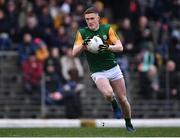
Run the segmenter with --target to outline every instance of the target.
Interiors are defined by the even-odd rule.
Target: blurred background
[[[98,91],[90,77],[87,63],[83,54],[80,57],[72,58],[71,53],[75,35],[78,28],[86,26],[82,15],[85,9],[91,6],[95,6],[101,15],[101,24],[110,23],[121,39],[124,49],[124,53],[117,53],[117,60],[122,70],[125,77],[128,98],[132,106],[132,114],[133,118],[176,118],[180,117],[180,0],[122,0],[118,2],[114,0],[85,0],[0,0],[0,118],[114,118],[109,104]]]

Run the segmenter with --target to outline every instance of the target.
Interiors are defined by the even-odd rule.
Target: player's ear
[[[100,21],[100,17],[101,16],[97,15],[98,21]]]

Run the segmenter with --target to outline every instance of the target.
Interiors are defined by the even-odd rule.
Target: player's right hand
[[[87,46],[89,41],[90,41],[90,37],[86,37],[88,38],[85,38],[82,44],[83,46]]]
[[[108,50],[109,46],[110,45],[102,44],[104,45],[99,45],[99,49],[98,52],[101,53],[107,50]]]

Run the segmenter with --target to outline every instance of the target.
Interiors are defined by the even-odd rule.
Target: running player
[[[104,95],[105,99],[111,103],[116,118],[118,119],[122,118],[122,114],[123,111],[123,116],[125,120],[126,127],[128,131],[133,132],[135,131],[131,122],[131,108],[126,96],[126,90],[124,78],[120,68],[116,61],[115,55],[114,52],[121,52],[123,51],[123,47],[119,38],[113,30],[111,26],[108,24],[103,25],[99,23],[100,18],[98,13],[96,9],[93,7],[89,7],[84,13],[84,17],[87,24],[87,27],[79,29],[76,35],[76,39],[73,48],[73,56],[77,56],[78,55],[83,51],[85,52],[90,69],[92,78],[100,92]],[[90,39],[91,38],[96,35],[100,37],[103,40],[104,44],[99,46],[99,52],[96,54],[92,53],[88,51],[86,46],[87,46]],[[121,106],[121,108],[120,109],[119,102]]]

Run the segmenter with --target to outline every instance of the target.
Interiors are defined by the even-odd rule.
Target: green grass
[[[0,129],[0,137],[180,137],[180,128],[137,128],[136,132],[132,133],[127,132],[125,128],[2,128],[4,129]]]

